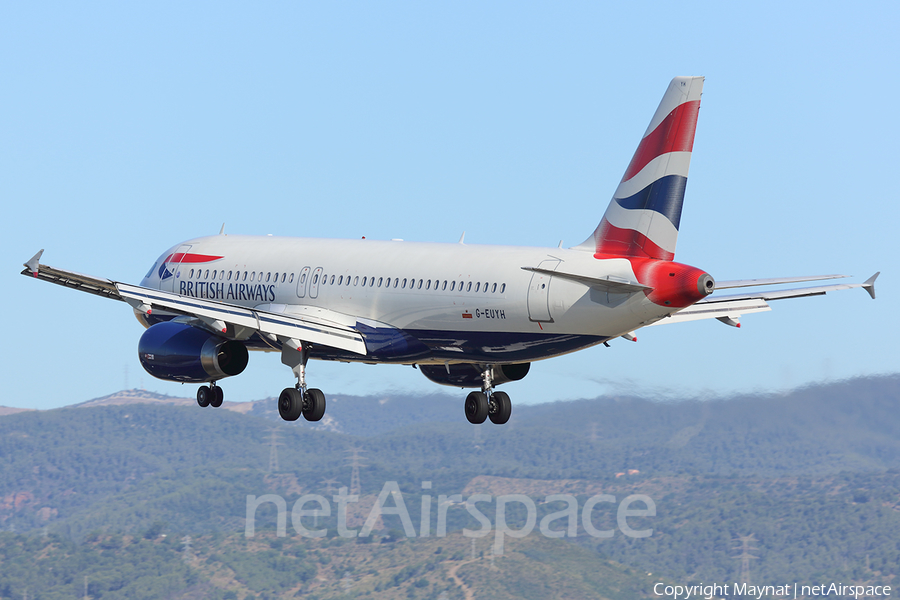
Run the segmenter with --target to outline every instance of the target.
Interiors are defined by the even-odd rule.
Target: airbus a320
[[[512,409],[510,397],[496,386],[526,377],[531,363],[607,343],[615,338],[634,339],[636,330],[651,325],[712,318],[739,328],[741,315],[769,310],[769,300],[824,294],[828,291],[861,287],[874,298],[875,274],[865,282],[721,295],[719,290],[832,279],[840,275],[718,282],[704,270],[674,261],[677,239],[704,78],[676,77],[670,83],[597,228],[583,243],[569,249],[436,243],[224,235],[199,237],[164,250],[138,286],[92,277],[40,264],[42,250],[26,263],[22,274],[128,303],[145,329],[138,345],[139,362],[150,375],[168,381],[200,383],[196,398],[199,405],[218,407],[224,402],[220,380],[240,374],[248,364],[249,351],[278,352],[298,382],[282,391],[278,399],[279,416],[288,421],[322,419],[327,404],[322,390],[306,385],[309,359],[412,365],[435,383],[473,389],[464,401],[465,415],[472,424],[508,422]]]

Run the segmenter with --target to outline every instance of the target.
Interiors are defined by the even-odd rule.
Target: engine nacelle
[[[248,350],[242,342],[225,339],[207,331],[187,324],[175,322],[163,322],[154,325],[146,330],[140,339],[138,349],[140,363],[149,374],[159,379],[182,382],[208,382],[240,374],[248,364]]]
[[[482,372],[479,365],[465,363],[467,364],[449,364],[449,374],[446,365],[418,365],[419,369],[427,378],[436,383],[449,386],[464,388],[481,388],[483,383]],[[530,368],[530,363],[512,364],[496,365],[492,367],[492,385],[498,385],[512,381],[522,380],[527,374]]]

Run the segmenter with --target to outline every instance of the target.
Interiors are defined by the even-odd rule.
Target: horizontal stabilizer
[[[770,285],[776,285],[833,279],[844,278],[848,276],[835,274],[834,275],[812,276],[777,278],[722,281],[716,281],[716,290],[741,288],[748,287]]]
[[[871,277],[863,283],[834,284],[822,286],[781,290],[772,290],[722,296],[713,296],[698,302],[653,324],[664,324],[714,318],[726,324],[739,327],[739,319],[741,315],[772,310],[767,301],[823,295],[828,292],[856,288],[862,288],[874,298],[874,283],[880,272]],[[845,277],[840,275],[804,278],[792,278],[788,281],[831,279]],[[749,281],[785,282],[782,278],[767,280],[746,280]],[[765,284],[749,283],[745,286],[761,285]],[[746,287],[732,285],[737,282],[725,282],[733,284],[729,287]],[[717,290],[721,286],[717,283]]]
[[[639,292],[652,290],[653,288],[636,282],[622,281],[609,278],[601,278],[574,274],[534,267],[521,267],[525,270],[548,275],[577,282],[604,292],[615,293],[626,293],[630,294]]]

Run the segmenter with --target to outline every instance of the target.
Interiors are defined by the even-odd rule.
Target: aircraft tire
[[[314,422],[321,420],[325,414],[326,406],[326,400],[324,394],[320,389],[312,388],[307,390],[306,396],[304,404],[303,415],[306,420]]]
[[[284,421],[295,421],[300,417],[303,406],[302,396],[299,390],[295,388],[285,388],[279,396],[278,405],[279,414]]]
[[[492,423],[499,425],[507,423],[511,415],[511,401],[508,394],[501,391],[492,393],[490,403],[495,410],[489,413],[489,417]]]
[[[209,403],[213,408],[217,408],[223,405],[224,397],[224,393],[221,387],[215,386],[210,388],[211,396]]]
[[[203,386],[200,387],[197,391],[197,395],[196,397],[198,405],[202,408],[209,406],[212,398],[211,390],[209,386]]]
[[[482,424],[488,416],[489,410],[489,403],[486,393],[474,391],[468,394],[465,403],[465,411],[468,421],[473,424]]]

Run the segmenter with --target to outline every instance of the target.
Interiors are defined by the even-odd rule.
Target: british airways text
[[[228,283],[180,281],[179,295],[216,300],[246,300],[271,302],[275,300],[275,285]]]

